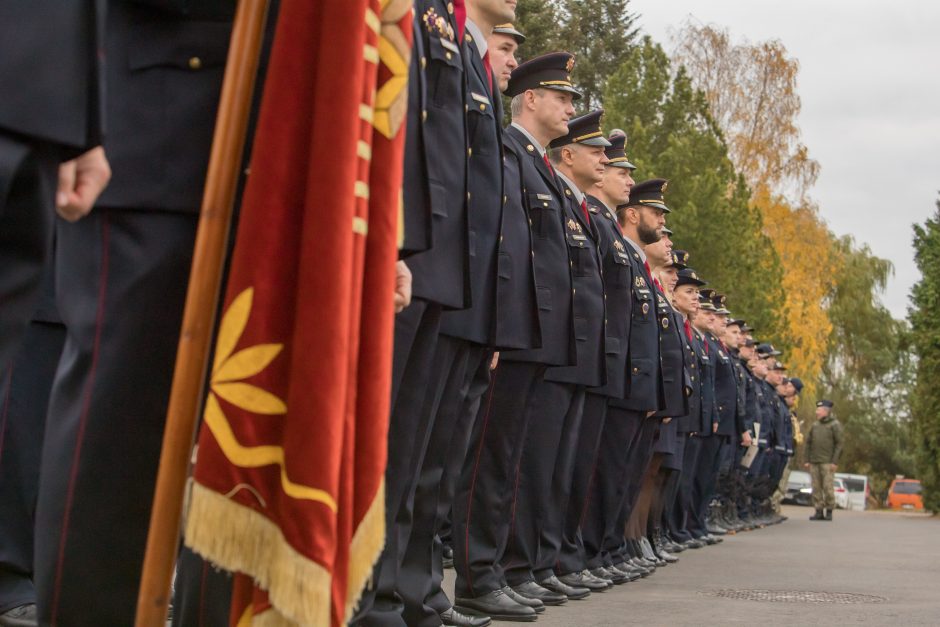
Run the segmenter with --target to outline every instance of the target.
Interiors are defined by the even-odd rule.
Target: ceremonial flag
[[[185,528],[185,543],[210,561],[239,575],[233,596],[233,624],[342,625],[348,621],[384,542],[384,475],[392,345],[394,273],[402,172],[403,126],[412,26],[411,0],[282,0],[268,68],[210,375]]]

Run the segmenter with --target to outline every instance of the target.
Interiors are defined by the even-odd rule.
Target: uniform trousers
[[[529,415],[524,447],[514,489],[510,536],[502,561],[507,584],[514,586],[530,581],[541,581],[553,576],[562,542],[585,397],[584,387],[573,384],[542,380],[535,385],[526,410]]]
[[[630,557],[630,549],[626,541],[624,530],[633,513],[640,495],[643,482],[653,457],[654,445],[661,422],[660,418],[644,418],[636,437],[628,450],[628,466],[624,481],[623,494],[619,515],[609,535],[605,540],[605,551],[608,557],[605,565],[618,563]]]
[[[0,130],[0,372],[4,371],[16,353],[39,300],[43,274],[50,253],[54,227],[54,197],[59,159],[58,151],[51,147],[30,145]]]
[[[490,365],[492,358],[492,351],[486,351],[485,356],[473,376],[462,410],[469,421],[469,430],[466,434],[466,441],[461,444],[457,438],[452,440],[442,478],[437,512],[438,532],[433,539],[434,563],[430,591],[425,598],[425,606],[434,610],[439,614],[453,606],[452,601],[442,589],[444,579],[443,556],[444,545],[451,543],[451,520],[456,489],[470,446],[470,438],[477,420],[481,403],[489,387],[491,375]],[[448,542],[443,541],[446,535]]]
[[[227,625],[230,613],[232,590],[232,574],[214,567],[207,561],[184,546],[180,551],[177,561],[176,575],[173,592],[172,627],[214,627]]]
[[[29,324],[18,352],[6,369],[0,385],[0,613],[21,605],[35,603],[36,597],[33,582],[34,520],[39,480],[41,453],[49,396],[65,336],[65,327],[59,323],[34,320]]]
[[[457,597],[477,597],[501,588],[507,584],[500,562],[509,537],[515,482],[518,476],[529,414],[526,410],[536,384],[543,379],[546,368],[543,364],[502,360],[492,374],[490,385],[480,404],[479,414],[473,426],[468,452],[461,471],[452,509],[452,532],[456,578],[455,593]]]
[[[674,539],[681,542],[691,540],[693,535],[688,531],[693,519],[694,499],[694,486],[702,445],[704,438],[696,434],[690,434],[685,441],[683,465],[682,472],[679,480],[679,484],[670,531]]]
[[[812,484],[812,497],[814,508],[819,509],[835,509],[834,484],[834,472],[831,468],[831,464],[827,463],[810,463],[810,472]]]
[[[393,366],[393,396],[388,438],[388,458],[385,475],[386,485],[386,544],[373,572],[373,585],[362,597],[357,615],[352,622],[361,625],[402,625],[403,602],[397,588],[401,568],[411,531],[413,516],[413,499],[419,472],[431,433],[433,422],[455,360],[467,358],[461,355],[463,341],[445,342],[438,351],[441,309],[439,305],[417,298],[395,318]]]
[[[124,210],[98,208],[75,224],[58,223],[56,238],[56,289],[58,309],[68,330],[50,399],[43,451],[36,519],[35,580],[40,625],[133,625],[161,444],[197,224],[196,213]]]
[[[596,466],[589,488],[581,529],[581,535],[588,568],[592,569],[613,564],[605,546],[605,540],[617,537],[617,526],[625,496],[625,489],[631,464],[630,450],[646,421],[645,412],[627,409],[610,404],[600,437],[605,444],[599,448]],[[618,530],[622,538],[623,527],[622,523]]]
[[[589,499],[592,492],[592,485],[596,478],[596,473],[608,409],[608,396],[588,392],[585,397],[584,408],[575,461],[571,487],[571,493],[567,510],[563,537],[556,570],[559,575],[583,571],[587,566],[587,556],[581,531],[588,514]]]
[[[714,494],[717,479],[721,456],[720,456],[722,444],[726,441],[726,436],[714,434],[703,438],[695,478],[693,484],[693,505],[691,513],[691,524],[686,528],[694,537],[699,538],[708,534],[706,520],[710,500]]]
[[[412,626],[440,624],[440,612],[449,609],[450,603],[441,589],[443,577],[443,552],[437,534],[449,513],[452,503],[456,476],[465,458],[471,430],[477,413],[470,413],[467,403],[471,393],[476,396],[476,406],[485,387],[480,392],[478,377],[488,383],[488,368],[491,352],[484,347],[443,335],[439,339],[433,365],[434,369],[450,366],[440,403],[433,421],[430,438],[420,471],[413,499],[413,519],[401,566],[397,589],[403,600],[403,623]],[[441,609],[429,603],[429,598],[444,595],[439,600]]]

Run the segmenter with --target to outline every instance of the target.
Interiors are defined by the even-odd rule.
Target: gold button
[[[454,12],[454,6],[452,2],[449,2],[447,6],[448,13],[453,14]]]
[[[480,104],[479,107],[481,111],[485,111],[486,109],[486,105],[484,104]]]
[[[526,148],[529,152],[533,152],[535,149],[533,145],[529,144],[526,147]]]
[[[422,56],[420,59],[420,62],[422,69],[426,68],[427,62],[427,61],[426,57]]]
[[[471,194],[468,190],[467,195],[467,200],[470,200],[471,196]]]
[[[576,294],[576,289],[573,289],[572,292],[574,294]]]
[[[189,68],[193,70],[199,70],[202,66],[202,62],[200,58],[196,56],[189,58],[188,64]]]
[[[468,33],[466,34],[465,35],[465,39],[470,42],[474,41],[473,40],[472,36]]]
[[[450,60],[452,59],[452,55],[450,52],[446,52],[445,54],[445,58],[448,60]]]
[[[499,238],[500,243],[502,243],[504,238],[502,237],[504,236],[500,236],[500,240]]]
[[[472,156],[472,148],[468,148],[467,152],[468,156]]]
[[[422,119],[422,121],[426,121],[428,116],[428,114],[427,110],[422,110],[422,115],[421,113]]]

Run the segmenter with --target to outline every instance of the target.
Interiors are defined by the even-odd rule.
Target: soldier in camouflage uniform
[[[842,426],[836,418],[831,415],[833,404],[831,400],[821,400],[817,402],[816,414],[817,422],[813,425],[806,439],[806,462],[803,466],[810,469],[812,481],[812,491],[815,513],[809,520],[832,520],[832,511],[835,507],[833,478],[843,446],[843,435]]]

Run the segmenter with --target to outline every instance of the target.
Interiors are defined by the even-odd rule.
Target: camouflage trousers
[[[834,473],[829,463],[810,463],[810,471],[812,482],[812,492],[813,504],[815,509],[835,509],[834,482]]]
[[[788,486],[789,478],[791,471],[792,459],[788,462],[782,474],[781,478],[775,491],[771,498],[773,508],[775,513],[780,514],[782,501],[785,496]]]

